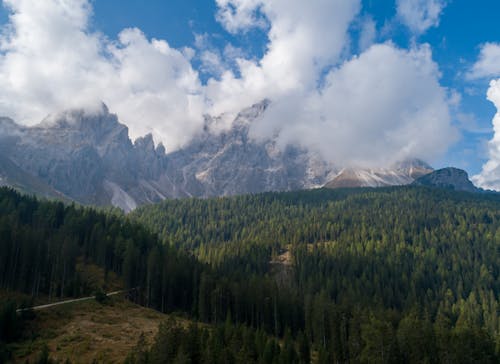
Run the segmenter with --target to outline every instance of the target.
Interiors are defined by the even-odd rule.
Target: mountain
[[[379,187],[397,185],[406,185],[412,183],[415,179],[425,175],[433,171],[432,167],[420,160],[416,159],[412,159],[398,163],[389,168],[367,169],[360,169],[348,168],[341,170],[339,174],[324,186],[327,188]]]
[[[155,145],[152,135],[148,134],[132,142],[127,128],[103,105],[101,111],[91,113],[80,110],[71,110],[48,117],[39,124],[31,127],[22,126],[7,118],[0,118],[0,185],[9,185],[30,193],[35,193],[50,197],[66,198],[84,204],[116,206],[128,212],[145,203],[154,203],[168,198],[225,196],[272,191],[285,191],[323,187],[349,187],[401,185],[412,183],[414,179],[432,171],[431,167],[419,160],[409,160],[386,169],[341,169],[313,153],[295,146],[288,146],[281,150],[274,139],[256,140],[251,137],[250,130],[252,123],[263,115],[269,105],[269,101],[265,100],[240,112],[228,130],[217,131],[218,118],[206,116],[203,130],[181,149],[168,153],[162,144]]]
[[[70,201],[70,199],[62,193],[54,189],[42,180],[26,172],[20,168],[9,159],[4,157],[3,155],[0,155],[0,186],[10,186],[28,194],[36,194],[43,197],[50,198],[56,198]]]
[[[443,188],[459,191],[474,192],[485,192],[482,189],[475,187],[469,179],[467,172],[463,170],[451,167],[440,169],[416,179],[412,184],[414,185],[423,186]]]
[[[14,186],[30,192],[39,192],[48,197],[65,196],[82,204],[113,205],[129,212],[140,204],[157,202],[169,198],[196,196],[200,197],[221,196],[268,191],[281,191],[319,187],[336,173],[335,168],[317,156],[299,148],[289,147],[281,151],[273,140],[257,141],[249,138],[249,129],[252,121],[261,116],[269,104],[268,100],[241,111],[236,118],[231,129],[220,133],[211,131],[216,119],[207,117],[205,130],[180,150],[167,154],[162,143],[156,146],[150,134],[131,142],[127,129],[103,104],[101,112],[91,114],[80,110],[67,111],[51,117],[32,127],[20,126],[10,119],[0,117],[0,142],[2,154],[0,161],[0,184]]]
[[[117,121],[117,117],[111,114],[104,105],[101,113],[89,114],[82,111],[68,111],[46,120],[33,127],[22,127],[7,119],[0,119],[0,139],[4,160],[2,164],[11,167],[0,170],[4,173],[3,179],[11,181],[12,170],[21,171],[26,175],[21,179],[30,184],[41,181],[52,190],[73,200],[86,204],[106,205],[112,204],[128,211],[136,207],[139,202],[148,202],[151,191],[141,185],[142,178],[154,178],[156,171],[160,170],[165,156],[164,148],[151,149],[152,137],[147,136],[138,140],[133,145],[128,136],[128,129]]]
[[[166,173],[175,188],[169,195],[176,197],[185,196],[224,196],[267,191],[283,191],[321,187],[328,178],[336,173],[335,167],[324,161],[318,156],[296,147],[288,146],[282,152],[272,139],[261,141],[253,140],[249,135],[249,130],[252,122],[261,116],[269,105],[269,101],[264,101],[240,112],[234,121],[230,130],[218,134],[211,131],[212,127],[216,120],[212,118],[207,118],[204,132],[179,151],[174,152],[168,155],[169,162]]]

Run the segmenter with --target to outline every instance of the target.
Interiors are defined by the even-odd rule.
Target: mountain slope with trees
[[[177,312],[192,320],[211,324],[200,329],[177,328],[170,323],[161,328],[152,349],[134,350],[128,362],[207,362],[224,354],[230,362],[308,362],[303,351],[309,350],[311,362],[390,363],[440,363],[498,362],[500,349],[500,323],[498,319],[500,283],[500,198],[495,195],[482,195],[419,187],[399,187],[378,189],[349,189],[272,193],[226,198],[173,200],[141,208],[129,216],[27,197],[7,189],[0,189],[0,281],[2,289],[51,298],[82,295],[90,289],[84,277],[74,267],[77,261],[95,265],[121,278],[124,288],[137,288],[136,302],[163,312]],[[12,306],[5,302],[0,321],[0,329],[12,324]],[[187,332],[180,341],[172,342],[171,330]],[[17,338],[3,335],[0,340],[7,344]],[[155,347],[173,351],[158,355]],[[265,358],[262,349],[273,353]]]

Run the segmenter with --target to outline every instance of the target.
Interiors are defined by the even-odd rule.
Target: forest
[[[92,289],[76,267],[77,263],[94,264],[122,279],[124,288],[137,288],[136,302],[163,312],[177,312],[193,321],[191,328],[181,327],[172,322],[163,323],[152,347],[147,348],[139,342],[126,361],[130,363],[441,363],[497,363],[500,359],[500,323],[498,319],[500,292],[500,197],[417,187],[394,187],[377,189],[318,190],[206,199],[172,200],[141,208],[128,215],[23,196],[10,189],[0,189],[0,288],[50,300],[63,297],[76,297],[91,293]],[[11,302],[4,302],[0,310],[0,349],[7,358],[9,344],[22,334],[22,319],[16,318]]]

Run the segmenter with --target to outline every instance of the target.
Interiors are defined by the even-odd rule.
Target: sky
[[[500,190],[500,116],[496,115],[500,102],[500,45],[495,16],[500,12],[500,2],[493,0],[293,0],[43,0],[3,0],[0,13],[0,113],[29,126],[69,108],[83,108],[95,114],[103,101],[129,128],[132,139],[151,132],[157,142],[162,141],[170,152],[181,147],[203,130],[204,115],[221,116],[216,132],[229,128],[238,111],[266,99],[271,100],[271,107],[251,126],[252,137],[258,140],[274,137],[279,145],[295,144],[307,148],[334,163],[345,166],[385,166],[406,158],[423,158],[436,168],[452,165],[467,170],[477,185]]]

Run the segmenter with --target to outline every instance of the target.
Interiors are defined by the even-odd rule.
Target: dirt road
[[[71,303],[78,302],[95,299],[95,296],[88,296],[90,297],[85,297],[81,298],[62,301],[57,302],[49,304],[42,305],[26,308],[16,310],[17,313],[24,312],[22,311],[32,310],[36,311],[52,307],[66,304]],[[128,290],[120,290],[122,291],[117,291],[111,292],[106,294],[106,296],[112,296],[117,295],[121,293],[128,292]]]

